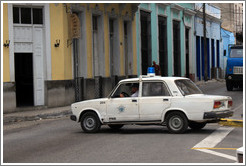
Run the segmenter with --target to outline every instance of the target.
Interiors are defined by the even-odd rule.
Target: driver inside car
[[[132,85],[131,89],[131,93],[132,93],[131,97],[138,97],[139,89],[139,85],[135,83],[135,84]],[[120,97],[129,97],[128,94],[124,93],[126,92],[121,92],[120,95]]]

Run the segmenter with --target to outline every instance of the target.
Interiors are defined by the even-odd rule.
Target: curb
[[[11,116],[5,117],[3,118],[3,122],[4,124],[16,122],[29,121],[39,120],[46,119],[54,119],[63,117],[68,115],[71,114],[71,110],[63,110],[65,111],[51,113],[47,113],[41,114],[30,116]]]
[[[243,120],[229,119],[220,119],[219,124],[225,126],[242,127],[243,127]]]

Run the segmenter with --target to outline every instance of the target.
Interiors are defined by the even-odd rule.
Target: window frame
[[[32,7],[32,11],[31,12],[32,16],[32,25],[43,25],[45,20],[44,19],[44,8],[42,7]],[[42,24],[34,24],[33,22],[34,22],[33,18],[34,20],[33,9],[42,9]]]
[[[12,11],[14,8],[18,8],[19,10],[18,9],[19,13],[19,23],[14,23],[14,13],[13,15],[13,19],[12,17],[13,21],[13,25],[23,25],[28,26],[32,25],[39,26],[43,26],[45,21],[44,18],[44,7],[42,6],[27,6],[13,5],[12,7]],[[31,10],[31,21],[30,25],[29,23],[22,23],[21,18],[21,8],[30,8]],[[33,16],[33,9],[42,9],[42,24],[34,24],[33,21],[34,23]],[[12,12],[13,14],[13,11]]]
[[[141,85],[142,83],[141,88],[141,97],[145,97],[143,98],[150,97],[172,97],[173,96],[171,92],[169,87],[165,81],[161,80],[150,81],[148,80],[149,81],[145,80],[147,81],[142,81]],[[143,84],[145,83],[163,83],[165,85],[167,90],[169,94],[169,96],[143,96]]]
[[[128,81],[126,82],[122,82],[115,86],[114,88],[109,95],[108,98],[114,99],[117,98],[121,98],[119,97],[113,97],[113,96],[118,89],[122,84],[135,83],[139,84],[139,93],[138,97],[140,97],[140,92],[141,84],[140,86],[141,82],[137,81]],[[131,98],[131,96],[127,97],[130,98]]]

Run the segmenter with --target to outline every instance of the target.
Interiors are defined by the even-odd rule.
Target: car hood
[[[71,105],[73,107],[80,106],[78,107],[82,107],[89,106],[87,107],[92,106],[99,105],[103,103],[104,101],[105,103],[108,98],[98,98],[100,99],[95,99],[87,100],[79,102],[77,102]]]

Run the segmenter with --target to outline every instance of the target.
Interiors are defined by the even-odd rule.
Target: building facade
[[[99,3],[86,4],[80,3],[67,4],[63,3],[3,3],[3,40],[4,44],[3,51],[3,90],[4,112],[19,111],[27,107],[55,107],[68,105],[76,101],[102,97],[106,97],[118,81],[125,78],[136,77],[147,74],[147,68],[153,65],[153,60],[161,67],[161,76],[176,76],[187,77],[195,81],[203,80],[205,67],[207,65],[208,79],[221,77],[225,67],[223,53],[224,48],[222,43],[223,35],[221,31],[221,9],[206,3],[206,22],[207,64],[205,64],[204,53],[204,45],[202,4],[184,3],[144,3],[140,4],[128,3],[113,4],[109,3],[105,4]]]
[[[161,76],[185,76],[194,79],[195,72],[195,68],[193,60],[195,55],[194,44],[194,14],[195,16],[194,8],[194,4],[178,4],[164,3],[156,4],[150,3],[152,4],[141,4],[136,14],[136,18],[137,36],[137,57],[138,75],[145,75],[147,71],[147,67],[151,67],[154,61],[158,63],[161,69]]]
[[[136,49],[136,33],[135,14],[138,4],[75,4],[27,3],[23,4],[11,3],[3,3],[3,40],[10,44],[3,48],[3,92],[4,112],[18,111],[28,106],[42,106],[52,107],[68,105],[76,101],[98,97],[107,96],[114,85],[118,80],[127,77],[133,77],[137,75],[137,69],[134,63],[137,64]]]
[[[243,3],[216,3],[212,4],[220,8],[221,12],[221,18],[222,22],[221,27],[226,30],[234,33],[235,38],[236,36],[236,40],[235,44],[242,44],[243,42],[243,13],[244,8]]]
[[[221,74],[223,69],[221,64],[223,63],[223,48],[221,34],[221,18],[220,9],[212,5],[206,4],[205,9],[206,7],[206,37],[207,49],[206,47],[207,53],[207,63],[206,65],[205,63],[204,47],[203,18],[203,4],[195,4],[195,8],[197,12],[195,19],[196,49],[196,79],[199,80],[204,80],[205,74],[205,64],[207,69],[207,79],[218,78],[222,78],[223,76]]]

